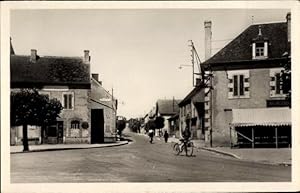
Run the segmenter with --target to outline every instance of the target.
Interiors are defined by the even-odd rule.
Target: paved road
[[[133,142],[128,145],[117,147],[59,151],[39,152],[31,153],[11,154],[11,178],[12,183],[61,182],[224,182],[228,181],[233,182],[246,181],[257,182],[284,181],[286,182],[291,180],[291,167],[269,165],[242,161],[226,157],[201,150],[197,150],[194,157],[175,156],[172,151],[171,144],[156,140],[154,144],[149,144],[148,140],[145,136],[134,134],[129,134]]]

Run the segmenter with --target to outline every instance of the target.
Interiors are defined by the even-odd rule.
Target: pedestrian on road
[[[169,135],[167,131],[165,131],[164,135],[165,143],[169,142],[168,141]]]
[[[154,130],[152,129],[149,130],[150,143],[154,142],[153,141],[154,134]]]

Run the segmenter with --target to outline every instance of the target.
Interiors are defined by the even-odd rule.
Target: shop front
[[[263,147],[274,148],[287,147],[291,147],[291,109],[287,108],[260,108],[256,109],[232,109],[232,121],[230,125],[230,139],[231,147],[240,147],[238,148],[247,147],[256,148]]]

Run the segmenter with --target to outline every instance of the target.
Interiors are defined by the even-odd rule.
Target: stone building
[[[196,86],[179,104],[180,109],[179,118],[180,124],[179,122],[180,133],[187,127],[189,128],[192,134],[192,139],[204,139],[205,132],[204,119],[204,90],[202,86],[196,85]]]
[[[289,146],[291,143],[291,111],[289,108],[289,103],[286,99],[286,93],[283,92],[280,74],[284,66],[290,58],[290,14],[288,14],[286,22],[255,24],[251,25],[212,57],[210,57],[211,47],[211,22],[205,22],[206,43],[205,47],[206,53],[206,61],[202,64],[205,69],[207,74],[211,73],[213,76],[210,82],[214,90],[205,89],[206,94],[205,99],[205,116],[206,142],[214,145],[229,146],[241,146],[254,147],[261,146],[272,147]]]
[[[69,57],[39,56],[36,50],[31,50],[31,56],[26,56],[16,55],[12,52],[10,57],[11,73],[11,92],[17,91],[23,88],[34,88],[38,89],[39,93],[47,95],[51,98],[56,98],[61,102],[63,109],[58,118],[55,124],[49,125],[44,129],[44,133],[41,133],[41,128],[37,126],[28,126],[28,134],[29,142],[38,144],[42,142],[45,143],[95,143],[104,142],[104,128],[107,127],[107,133],[113,133],[115,122],[114,118],[116,111],[116,105],[113,105],[114,110],[114,114],[105,110],[103,115],[103,122],[100,123],[94,120],[102,120],[101,114],[93,114],[91,109],[105,109],[104,105],[96,105],[93,101],[95,95],[103,96],[102,85],[94,86],[99,82],[90,76],[90,58],[89,51],[85,49],[83,57]],[[22,127],[11,127],[11,145],[22,144]],[[100,125],[106,123],[105,127]],[[99,140],[92,141],[96,138]]]
[[[109,93],[102,85],[102,81],[99,81],[99,74],[92,74],[91,83],[91,97],[90,95],[91,115],[92,119],[91,126],[91,142],[94,143],[101,142],[99,143],[106,142],[111,142],[116,140],[116,128],[117,100],[113,97],[113,93]]]
[[[178,104],[180,101],[181,100],[169,99],[160,99],[158,100],[157,100],[155,108],[155,115],[156,117],[160,116],[164,118],[164,126],[162,129],[163,131],[167,131],[170,135],[173,135],[177,132],[173,130],[170,130],[169,120],[168,119],[175,115],[179,113],[179,108]]]

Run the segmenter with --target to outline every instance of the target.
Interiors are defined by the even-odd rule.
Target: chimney
[[[30,62],[35,63],[37,59],[37,50],[35,49],[31,49],[31,51]]]
[[[84,50],[84,55],[83,62],[87,64],[91,63],[90,62],[89,50]]]
[[[287,22],[287,37],[289,44],[291,41],[291,13],[290,12],[288,13],[287,14],[286,18]]]
[[[211,56],[211,43],[212,33],[211,29],[212,23],[211,21],[206,21],[204,22],[205,32],[205,60],[208,60]]]

